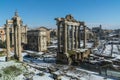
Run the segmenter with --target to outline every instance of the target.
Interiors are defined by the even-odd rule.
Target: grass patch
[[[3,69],[3,73],[7,75],[17,76],[21,74],[22,72],[22,70],[21,69],[16,67],[17,66],[11,66],[7,67]]]
[[[5,56],[4,51],[0,51],[0,57]]]
[[[14,58],[16,57],[12,56],[11,59],[12,60],[18,63],[20,62],[16,59]]]
[[[16,58],[13,56],[11,56],[11,60],[15,61],[17,63],[23,63],[21,62]]]

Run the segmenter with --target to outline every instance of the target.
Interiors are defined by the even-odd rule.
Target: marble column
[[[86,26],[82,26],[84,27],[84,31],[82,32],[84,32],[84,36],[82,37],[84,37],[83,42],[83,48],[86,48]]]
[[[58,52],[60,52],[61,39],[60,32],[60,24],[56,25],[58,26],[57,30],[58,29],[57,31],[58,41]]]
[[[80,34],[80,26],[78,26],[78,48],[80,48],[80,41],[81,43],[80,37],[81,39]]]
[[[22,26],[18,25],[18,59],[21,63],[23,60],[23,59],[21,51],[21,27]]]
[[[69,26],[67,26],[67,47],[69,51],[70,47],[69,44],[70,46],[69,40],[70,42],[69,36],[70,38],[70,33]]]
[[[71,45],[72,51],[74,48],[74,26],[70,26],[73,28],[71,28],[72,32],[72,36]]]
[[[75,26],[75,48],[78,49],[78,26]]]
[[[10,59],[10,40],[9,29],[9,25],[7,24],[5,25],[6,29],[6,46],[7,50],[6,48],[7,54],[6,61],[9,61]]]
[[[17,32],[17,26],[15,24],[14,29],[14,56],[17,60],[18,58],[18,47],[17,49],[18,45],[18,41]]]
[[[14,27],[12,25],[12,34],[11,32],[12,38],[12,45],[14,45]]]
[[[64,53],[67,54],[67,24],[64,24],[63,29],[64,27]]]
[[[25,42],[27,45],[27,24],[25,27]]]
[[[38,39],[38,44],[42,44],[40,42],[40,34],[39,32]],[[38,51],[42,51],[40,49],[40,45],[36,45],[38,46]]]

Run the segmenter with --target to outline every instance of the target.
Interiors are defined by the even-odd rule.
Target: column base
[[[21,57],[18,58],[20,62],[23,62],[23,58]]]
[[[71,65],[72,61],[68,54],[69,53],[61,53],[63,54],[58,53],[57,55],[57,59],[56,63],[62,64],[66,64]]]
[[[5,57],[5,61],[8,62],[6,61],[10,61],[10,57]]]
[[[68,53],[64,53],[66,57],[67,60],[67,64],[70,65],[72,64],[72,60],[69,55]]]
[[[56,63],[63,64],[68,64],[68,62],[66,54],[61,53],[63,54],[59,53],[57,53],[57,59]]]
[[[18,59],[18,56],[16,55],[14,55],[14,59]]]

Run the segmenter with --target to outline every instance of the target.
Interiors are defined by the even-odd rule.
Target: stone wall
[[[47,35],[45,31],[39,30],[31,30],[27,32],[27,43],[28,49],[36,51],[46,51],[47,49],[47,39],[46,35]]]
[[[36,29],[39,30],[47,32],[46,33],[47,41],[47,45],[51,44],[50,43],[50,30],[48,28],[44,27],[40,27]]]

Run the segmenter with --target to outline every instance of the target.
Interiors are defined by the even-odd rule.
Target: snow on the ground
[[[43,76],[39,76],[37,75],[33,76],[33,80],[55,80],[49,76],[51,75],[47,73],[46,74],[45,72]]]
[[[1,49],[0,47],[0,51],[3,51],[2,47]]]
[[[0,56],[0,63],[2,62],[6,62],[5,61],[6,56],[2,56],[1,58]]]
[[[39,52],[28,50],[24,50],[25,53],[33,54],[40,55],[45,54],[43,52]]]
[[[47,47],[49,48],[57,48],[57,45],[51,45],[49,46]]]
[[[120,59],[120,51],[118,49],[117,45],[113,45],[112,57],[114,57],[118,59]],[[112,47],[111,45],[105,45],[105,50],[104,50],[102,55],[110,56]]]
[[[51,75],[51,73],[43,72],[34,68],[31,67],[47,68],[52,66],[56,64],[54,62],[50,63],[47,63],[43,61],[43,58],[38,58],[36,59],[32,58],[28,58],[24,57],[25,64],[26,63],[30,65],[28,66],[33,66],[28,68],[28,72],[33,72],[36,74],[34,75],[33,76],[33,80],[54,80]],[[63,78],[60,80],[70,80],[71,77],[67,77],[70,76],[79,78],[81,80],[104,80],[104,77],[98,75],[97,73],[93,72],[78,68],[75,68],[79,71],[77,75],[76,73],[75,75],[76,71],[74,72],[69,71],[66,73],[67,74],[60,77]],[[11,66],[9,65],[13,65],[15,64],[14,61],[5,62],[5,55],[4,57],[0,57],[0,69],[4,67]],[[23,80],[24,76],[22,73],[21,75],[20,75],[15,79],[18,80]],[[68,68],[69,66],[66,65],[65,67],[61,68],[60,67],[60,72],[64,73],[63,70]],[[34,53],[34,51],[28,51],[23,53],[22,52],[22,56],[28,55],[27,54],[27,52],[32,53]],[[38,74],[38,73],[42,73],[45,74],[41,76],[39,75]],[[49,54],[45,56],[49,57],[53,57],[54,56],[50,56]],[[105,79],[108,80],[113,80],[111,79]],[[14,54],[13,51],[12,54]],[[50,58],[45,58],[48,59]],[[61,66],[63,66],[62,64]],[[81,72],[81,76],[80,74]],[[69,76],[65,76],[67,75]],[[88,74],[85,74],[86,73]]]
[[[113,45],[113,55],[111,55],[117,59],[120,59],[120,51],[118,49],[117,45]]]
[[[88,70],[80,69],[80,68],[76,68],[79,71],[78,74],[75,74],[74,72],[71,71],[69,72],[69,71],[66,74],[61,76],[61,80],[70,80],[70,77],[68,77],[68,76],[76,77],[79,78],[80,80],[89,80],[90,79],[90,80],[96,80],[97,78],[98,80],[104,80],[104,77],[101,76],[99,76],[99,74],[95,72],[92,72],[92,71],[87,71]],[[39,80],[39,79],[42,80],[42,79],[45,79],[45,80],[53,80],[53,78],[52,77],[51,78],[49,73],[44,73],[44,76],[43,76],[39,78],[39,76],[35,76],[33,77],[33,80],[35,79],[35,80]],[[35,64],[32,63],[32,64],[30,64],[31,66],[36,66],[36,67],[44,67],[45,68],[45,67],[51,67],[51,66],[54,66],[53,65],[49,63],[47,64],[47,63],[39,63],[39,62],[35,62]],[[59,73],[65,73],[61,71],[64,71],[64,69],[67,69],[69,66],[66,65],[66,66],[63,66],[62,68],[61,67]],[[113,80],[113,79],[109,79],[109,78],[105,80]],[[84,73],[87,73],[87,74],[84,74]],[[81,73],[81,75],[79,73]],[[68,76],[65,76],[68,75]],[[44,64],[44,65],[43,64]],[[61,65],[62,66],[62,65]],[[58,71],[57,71],[58,72]],[[75,72],[76,72],[76,71]],[[84,75],[83,75],[84,74]],[[98,79],[99,78],[99,79]]]
[[[113,45],[113,53],[117,53],[115,54],[119,53],[117,45]]]
[[[51,40],[52,43],[55,44],[59,41],[56,40]]]
[[[94,43],[88,43],[86,44],[87,48],[92,48],[93,44]]]
[[[7,67],[8,66],[14,65],[14,61],[5,62],[5,57],[0,57],[0,69],[3,68]]]
[[[105,79],[104,77],[93,75],[88,75],[90,76],[86,76],[79,79],[84,80],[114,80],[112,79]]]
[[[108,42],[100,42],[98,47],[96,47],[98,48],[93,50],[95,54],[99,54],[105,56],[110,56],[111,57],[112,44],[108,44]],[[116,44],[113,44],[113,46],[112,57],[114,57],[118,59],[120,59],[120,54],[119,47],[120,45]],[[110,42],[110,41],[109,40],[109,42]]]
[[[103,55],[109,56],[111,53],[111,48],[112,50],[111,45],[106,45],[105,48],[104,52],[103,50]]]

